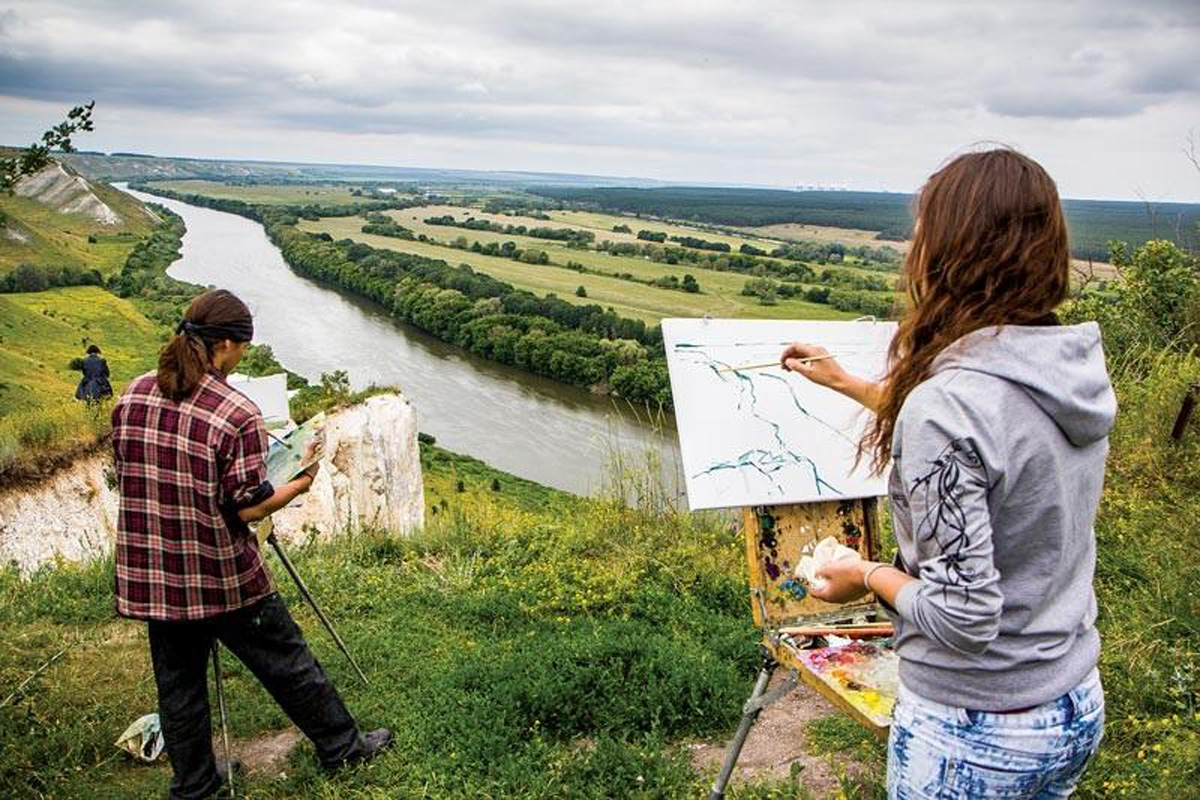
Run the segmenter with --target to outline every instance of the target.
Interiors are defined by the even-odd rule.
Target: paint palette
[[[798,564],[821,540],[831,536],[870,561],[878,556],[877,498],[813,503],[748,507],[743,513],[753,614],[756,625],[763,629],[765,645],[779,664],[793,669],[798,678],[881,738],[886,737],[898,685],[898,660],[887,637],[860,633],[888,620],[871,596],[849,605],[827,603],[810,596],[806,583],[794,575]],[[852,626],[865,638],[845,644],[824,646],[826,639],[800,635],[800,630],[844,625]]]
[[[821,693],[843,699],[859,713],[854,716],[866,719],[873,727],[886,728],[889,724],[899,685],[898,672],[899,660],[892,649],[873,642],[856,641],[848,644],[800,651],[798,659],[813,675],[820,679],[828,691]]]

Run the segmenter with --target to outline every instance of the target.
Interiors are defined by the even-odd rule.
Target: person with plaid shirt
[[[243,302],[225,290],[211,290],[196,298],[160,357],[158,369],[131,382],[112,412],[113,445],[120,502],[116,550],[115,608],[120,616],[147,621],[163,734],[174,773],[170,786],[171,798],[205,798],[217,792],[223,779],[213,754],[207,684],[208,655],[218,639],[252,671],[297,726],[312,740],[321,763],[330,769],[372,757],[391,742],[391,732],[382,728],[363,734],[312,653],[276,590],[250,526],[310,489],[318,464],[279,488],[266,479],[267,434],[261,411],[225,380],[247,350],[253,331],[251,314]],[[304,461],[318,453],[312,446]]]

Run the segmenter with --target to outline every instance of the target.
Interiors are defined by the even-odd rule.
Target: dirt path
[[[249,740],[232,740],[230,744],[233,760],[242,762],[247,777],[267,777],[276,778],[284,775],[288,757],[304,736],[294,727],[283,730],[267,733]],[[213,747],[218,759],[223,761],[224,753],[221,737],[218,733],[213,740]]]
[[[735,784],[760,779],[787,779],[792,773],[794,763],[801,768],[799,784],[815,798],[834,797],[839,789],[837,769],[828,755],[809,754],[805,728],[812,721],[839,713],[826,700],[802,684],[785,697],[763,711],[749,733],[731,780]],[[715,777],[722,763],[734,731],[730,729],[728,737],[720,741],[690,745],[693,765],[697,770]],[[848,755],[838,756],[838,764],[847,775],[854,776],[864,771],[865,766]],[[768,692],[787,678],[784,670],[778,670],[772,680]]]

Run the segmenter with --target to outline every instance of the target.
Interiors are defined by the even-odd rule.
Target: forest
[[[531,193],[573,204],[579,208],[720,225],[749,226],[794,223],[877,231],[881,240],[903,241],[910,237],[912,195],[899,193],[690,187],[644,188],[586,188],[580,187],[530,187]],[[1070,232],[1072,253],[1075,257],[1103,261],[1108,257],[1110,241],[1121,241],[1134,248],[1152,239],[1165,239],[1187,247],[1195,247],[1200,216],[1200,204],[1065,199],[1062,203]]]

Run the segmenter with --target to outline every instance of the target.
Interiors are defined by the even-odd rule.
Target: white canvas
[[[845,396],[776,367],[761,369],[729,369],[776,361],[789,342],[798,341],[826,347],[849,372],[871,379],[882,378],[886,369],[886,349],[897,327],[894,322],[854,322],[667,319],[662,324],[689,504],[694,509],[797,503],[886,495],[886,476],[871,477],[865,463],[854,468],[856,448],[870,414]]]
[[[286,383],[287,377],[284,372],[262,377],[252,377],[237,373],[228,376],[228,383],[254,402],[259,408],[269,429],[279,423],[284,423],[290,420],[290,415]]]

